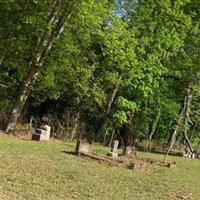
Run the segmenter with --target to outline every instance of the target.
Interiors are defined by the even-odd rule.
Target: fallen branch
[[[126,167],[124,166],[125,162],[121,160],[113,159],[100,156],[95,155],[91,153],[79,152],[79,155],[82,156],[90,158],[95,160],[99,162],[100,163],[109,164],[107,165],[121,167]]]
[[[164,163],[166,162],[151,159],[145,158],[134,157],[134,159],[136,159],[141,161],[143,162],[134,162],[134,161],[132,158],[131,161],[130,161],[119,159],[103,156],[99,156],[91,153],[79,152],[79,156],[86,157],[90,159],[94,160],[101,164],[105,164],[110,166],[114,166],[122,168],[131,169],[131,170],[138,169],[144,171],[151,171],[151,170],[147,168],[146,163],[150,163],[150,164],[154,163],[159,165],[163,167],[166,167],[171,168],[177,165],[174,163]]]
[[[0,86],[4,88],[8,88],[9,87],[3,84],[0,84]]]

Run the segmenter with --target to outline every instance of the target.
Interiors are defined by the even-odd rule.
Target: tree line
[[[120,139],[121,145],[140,145],[148,149],[152,142],[162,148],[170,147],[175,143],[184,144],[193,151],[193,146],[200,144],[200,44],[200,2],[196,0],[99,0],[13,0],[13,1],[0,1],[0,51],[0,126],[7,132],[15,128],[17,122],[28,123],[32,117],[35,125],[39,124],[42,117],[47,116],[55,134],[60,137],[74,138],[74,136],[81,135],[101,143],[108,144],[116,137]]]

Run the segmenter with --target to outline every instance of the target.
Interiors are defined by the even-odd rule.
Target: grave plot
[[[116,167],[129,169],[133,170],[137,170],[149,172],[152,171],[152,164],[154,164],[158,165],[162,167],[166,167],[171,168],[176,166],[176,163],[172,163],[151,159],[137,156],[135,152],[136,152],[135,149],[127,148],[126,152],[128,153],[124,154],[124,150],[122,155],[118,155],[117,149],[119,143],[116,139],[114,142],[110,152],[108,152],[106,156],[98,155],[92,152],[92,143],[87,141],[88,140],[78,140],[77,143],[75,153],[81,157],[85,159],[92,160],[100,164],[103,164]]]

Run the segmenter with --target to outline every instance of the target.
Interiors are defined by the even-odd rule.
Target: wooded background
[[[121,145],[137,145],[144,148],[166,148],[172,142],[178,144],[196,147],[200,142],[200,29],[200,0],[99,0],[8,0],[0,2],[0,128],[8,131],[13,129],[17,122],[23,124],[29,123],[32,117],[34,127],[40,125],[42,117],[47,117],[54,137],[72,139],[79,134],[91,138],[95,141],[109,145],[111,139],[116,138],[120,140]]]

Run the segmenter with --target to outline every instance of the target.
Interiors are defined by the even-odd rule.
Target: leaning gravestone
[[[108,155],[107,156],[113,157],[116,158],[118,157],[117,147],[118,149],[119,141],[118,140],[114,140],[114,144],[110,152],[106,154]]]
[[[93,142],[90,142],[84,139],[85,140],[78,139],[77,142],[75,152],[76,154],[85,153],[91,153],[92,143]]]
[[[32,140],[43,141],[48,141],[50,137],[50,135],[51,127],[47,125],[43,125],[45,126],[41,126],[41,128],[37,129],[36,130],[34,134],[32,136]]]

